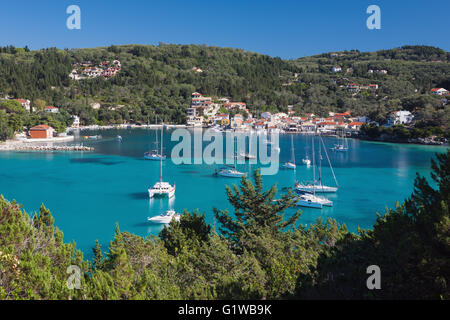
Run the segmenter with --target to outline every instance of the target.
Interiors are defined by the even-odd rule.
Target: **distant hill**
[[[72,113],[79,114],[83,123],[134,121],[146,122],[156,114],[163,116],[165,121],[185,122],[185,109],[189,106],[191,92],[198,91],[205,95],[222,96],[247,103],[253,113],[269,110],[287,111],[287,105],[293,105],[298,114],[313,112],[320,115],[327,115],[328,111],[341,111],[352,110],[354,115],[369,115],[372,119],[383,123],[390,112],[399,109],[406,109],[414,112],[419,120],[438,126],[449,127],[449,109],[442,104],[442,98],[430,94],[430,89],[437,87],[450,88],[450,53],[437,48],[425,46],[410,46],[374,52],[360,52],[356,50],[329,53],[292,60],[284,60],[238,49],[190,45],[161,44],[157,46],[130,45],[85,49],[61,50],[53,48],[36,51],[11,47],[0,48],[0,94],[29,99],[34,103],[38,99]],[[121,61],[122,69],[117,75],[107,80],[100,78],[76,81],[68,77],[75,63],[89,62],[95,64],[116,59]],[[95,102],[101,104],[101,109],[92,109],[89,105]],[[332,72],[333,67],[341,67],[341,72]],[[368,89],[370,84],[378,85],[378,89]],[[356,84],[357,88],[346,88],[350,84]],[[203,72],[196,72],[194,68],[199,68]]]

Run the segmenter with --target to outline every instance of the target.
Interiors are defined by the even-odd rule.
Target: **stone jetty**
[[[92,147],[80,145],[66,145],[46,144],[48,145],[43,144],[27,143],[19,142],[13,141],[15,142],[9,142],[0,144],[0,151],[42,151],[46,152],[57,151],[73,151],[77,152],[90,151],[96,150]]]
[[[13,150],[20,151],[27,151],[25,150],[32,151],[94,151],[94,148],[92,147],[78,145],[64,146],[39,145],[23,145],[21,146],[16,146]]]

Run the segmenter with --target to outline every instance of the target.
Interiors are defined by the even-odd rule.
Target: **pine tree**
[[[223,210],[213,209],[216,217],[220,224],[219,231],[227,238],[238,247],[240,242],[251,234],[259,234],[263,232],[269,232],[273,235],[279,234],[290,227],[294,227],[301,214],[300,210],[296,211],[289,219],[285,220],[283,213],[286,209],[295,207],[295,201],[291,189],[278,200],[274,200],[277,193],[276,185],[272,186],[268,191],[263,190],[262,178],[259,169],[254,171],[254,185],[249,179],[242,177],[240,188],[234,184],[233,189],[228,186],[226,188],[228,199],[234,208],[234,212],[235,220],[227,210]]]

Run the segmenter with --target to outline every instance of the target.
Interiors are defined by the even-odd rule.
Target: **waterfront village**
[[[191,106],[186,111],[188,127],[211,127],[220,130],[225,130],[230,129],[240,131],[257,131],[302,133],[313,134],[334,135],[342,134],[351,135],[357,135],[362,125],[372,122],[367,116],[359,117],[353,117],[350,110],[342,113],[329,112],[328,117],[321,117],[311,113],[307,113],[303,116],[297,116],[292,106],[288,106],[287,113],[281,112],[275,113],[263,112],[257,117],[250,112],[245,103],[241,102],[233,102],[226,98],[220,98],[204,97],[201,93],[193,92]],[[392,113],[389,118],[387,126],[402,124],[409,125],[413,122],[414,117],[412,113],[408,111],[400,110]]]
[[[211,128],[218,131],[233,130],[239,132],[250,132],[254,131],[271,133],[275,132],[282,133],[294,133],[349,136],[357,137],[363,124],[372,124],[379,125],[366,116],[353,116],[351,109],[341,113],[329,112],[328,117],[321,117],[311,113],[307,113],[301,116],[297,115],[292,106],[288,106],[287,112],[263,112],[256,116],[250,112],[245,102],[234,102],[224,97],[207,97],[198,92],[193,92],[191,98],[191,105],[186,111],[186,125],[173,125],[178,127]],[[82,126],[79,115],[72,115],[73,121],[72,126],[62,133],[57,133],[55,129],[47,124],[41,124],[31,128],[26,132],[16,134],[16,141],[41,142],[67,142],[73,140],[73,136],[67,133],[80,129],[94,129],[148,127],[142,124],[113,124],[106,126]],[[86,77],[95,77],[102,76],[107,78],[116,74],[120,69],[120,61],[116,60],[111,62],[107,61],[101,63],[102,68],[93,67],[88,63],[78,64],[71,74],[73,79],[82,79]],[[414,116],[410,111],[398,110],[391,113],[385,126],[402,125],[408,126],[413,124]],[[431,94],[442,96],[444,101],[450,92],[443,88],[432,88]],[[15,99],[26,111],[31,112],[30,100],[24,99]],[[54,106],[46,106],[43,111],[51,113],[58,113],[60,109]],[[349,84],[347,90],[361,89],[361,87],[355,84]],[[434,141],[419,141],[419,143],[434,144]],[[370,86],[369,90],[377,90],[377,85]],[[81,74],[78,73],[81,67]]]

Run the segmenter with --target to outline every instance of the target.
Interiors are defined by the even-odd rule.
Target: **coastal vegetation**
[[[423,46],[410,46],[374,52],[360,52],[356,50],[329,53],[292,60],[285,60],[238,49],[214,47],[203,45],[173,45],[161,43],[157,46],[128,45],[83,49],[60,50],[55,48],[31,51],[27,48],[0,47],[0,95],[31,100],[31,114],[24,114],[15,109],[2,107],[0,111],[0,140],[11,136],[13,131],[22,124],[26,127],[50,121],[60,131],[72,121],[69,115],[79,115],[82,125],[102,124],[145,123],[154,120],[156,114],[163,122],[186,123],[186,110],[190,105],[192,92],[198,91],[213,97],[228,97],[233,101],[244,101],[253,115],[258,115],[265,111],[287,111],[290,104],[297,115],[313,113],[319,116],[328,116],[328,111],[339,112],[352,111],[352,116],[367,116],[381,126],[386,123],[390,113],[396,110],[406,110],[414,113],[414,126],[406,128],[411,136],[429,134],[448,137],[450,107],[442,97],[431,93],[431,89],[437,87],[450,88],[450,54],[438,48]],[[98,65],[104,61],[121,61],[121,71],[116,75],[107,79],[102,77],[80,80],[72,80],[68,77],[77,64]],[[61,111],[59,115],[48,115],[42,110],[46,105],[56,106]],[[355,83],[362,89],[348,90],[347,85]],[[376,90],[366,89],[371,84],[379,85]],[[337,66],[341,69],[338,73],[331,70]],[[420,134],[413,131],[413,127],[422,130]]]
[[[259,171],[255,171],[252,180],[243,177],[239,186],[226,187],[226,195],[234,208],[232,212],[213,208],[218,224],[218,230],[205,223],[205,214],[185,211],[179,222],[174,221],[162,230],[159,236],[141,237],[116,228],[114,237],[106,248],[97,242],[93,248],[94,258],[90,261],[85,259],[74,243],[64,243],[62,231],[57,228],[49,210],[43,204],[37,213],[29,214],[15,201],[9,202],[0,196],[0,299],[330,299],[449,299],[450,259],[450,149],[446,153],[438,154],[431,164],[431,181],[417,174],[412,195],[402,203],[378,217],[373,228],[352,233],[343,225],[332,219],[320,220],[307,226],[301,224],[301,211],[291,211],[295,204],[290,191],[274,202],[277,192],[276,185],[265,189]],[[381,271],[381,290],[369,290],[366,285],[367,266],[378,265]],[[70,290],[67,284],[69,276],[66,271],[69,266],[77,266],[81,273],[79,289]]]

